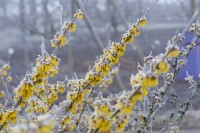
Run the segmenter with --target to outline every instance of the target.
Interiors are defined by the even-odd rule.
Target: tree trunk
[[[24,63],[25,69],[28,69],[29,59],[28,50],[29,46],[26,39],[26,29],[25,31],[26,27],[25,18],[26,17],[25,10],[25,0],[20,0],[19,3],[19,9],[20,15],[19,13],[20,17],[20,32],[21,30],[20,38],[20,42],[23,48],[24,54]]]

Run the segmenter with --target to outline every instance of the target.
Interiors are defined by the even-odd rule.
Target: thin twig
[[[2,76],[1,80],[4,86],[6,92],[8,96],[7,97],[8,99],[12,101],[12,97],[8,89],[8,87],[3,77]]]
[[[93,87],[89,95],[85,101],[83,107],[79,116],[76,124],[75,133],[77,133],[77,129],[79,124],[79,122],[81,118],[85,108],[87,104],[87,101],[92,95],[94,89]]]

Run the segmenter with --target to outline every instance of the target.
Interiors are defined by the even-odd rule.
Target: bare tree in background
[[[26,18],[25,7],[25,0],[20,0],[19,3],[19,16],[20,20],[19,22],[21,23],[19,23],[21,35],[20,33],[20,42],[23,48],[24,54],[24,65],[26,68],[27,70],[29,62],[29,57],[28,53],[29,45],[27,42],[26,37],[26,23],[25,16]]]
[[[5,20],[7,17],[7,4],[8,0],[2,0],[0,5],[3,10],[3,15]]]
[[[198,10],[199,10],[200,4],[199,0],[188,0],[190,1],[179,0],[179,6],[181,10],[181,11],[185,17],[186,16],[189,20],[190,19],[197,9]]]
[[[46,35],[46,36],[50,35],[50,37],[54,34],[56,30],[55,29],[53,24],[51,15],[48,8],[48,4],[49,0],[44,0],[42,1],[43,13],[43,21],[44,33],[49,33],[44,35]]]
[[[28,5],[30,9],[30,11],[29,16],[30,16],[28,20],[28,26],[30,34],[34,34],[34,33],[38,32],[37,29],[37,18],[38,18],[37,13],[37,9],[36,5],[37,7],[36,0],[31,0],[31,1],[27,3],[30,5]]]
[[[0,14],[0,19],[2,23],[0,23],[0,26],[4,27],[8,18],[7,17],[8,12],[7,7],[7,2],[8,4],[9,0],[2,0],[0,3],[0,7],[2,10],[2,17]]]
[[[73,66],[74,68],[74,62],[72,50],[71,41],[70,41],[68,45],[67,54],[68,55],[67,62],[67,69],[66,67],[67,71],[67,75],[71,78],[72,78],[74,71]],[[71,18],[73,18],[75,11],[75,1],[73,0],[71,0]],[[71,36],[72,37],[70,39],[74,38],[72,36],[74,36],[74,32]]]

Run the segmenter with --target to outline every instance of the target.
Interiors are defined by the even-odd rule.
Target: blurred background
[[[76,11],[83,2],[83,0],[4,0],[0,0],[0,66],[8,62],[11,66],[11,74],[13,78],[12,86],[15,87],[26,73],[31,71],[35,64],[35,60],[40,53],[41,37],[44,36],[46,49],[50,54],[52,51],[50,41],[55,33],[60,30],[60,7],[57,5],[62,5],[64,9],[63,12],[63,20],[70,21]],[[77,26],[77,30],[75,33],[67,35],[67,45],[61,49],[59,49],[58,57],[61,58],[60,69],[59,75],[52,81],[59,80],[64,80],[65,74],[70,79],[74,77],[74,72],[79,78],[83,77],[88,70],[89,66],[94,64],[95,58],[102,53],[102,48],[104,48],[108,45],[110,41],[119,41],[121,36],[129,27],[131,23],[135,22],[140,15],[141,11],[145,10],[151,6],[154,0],[89,0],[83,10],[85,15],[83,21],[76,21]],[[118,77],[110,88],[111,91],[120,90],[130,88],[129,84],[129,80],[132,73],[135,74],[137,71],[137,63],[143,64],[143,58],[152,52],[152,55],[157,55],[164,51],[168,41],[177,33],[182,31],[186,27],[194,12],[199,10],[200,6],[200,0],[159,0],[155,6],[150,11],[147,17],[148,22],[146,27],[142,29],[140,36],[136,38],[135,43],[128,46],[125,54],[120,61],[120,73]],[[184,98],[188,91],[188,84],[183,81],[185,73],[185,69],[177,79],[177,83],[173,86],[172,90],[180,93],[176,94],[181,96],[180,100]],[[200,112],[195,114],[195,118],[199,120],[190,125],[186,124],[188,128],[200,126]],[[200,50],[197,49],[192,57],[192,62],[199,62],[198,53],[200,56]],[[200,66],[194,66],[189,74],[193,74],[197,78],[199,74],[198,68]],[[200,98],[195,101],[194,105],[198,105]],[[199,109],[199,106],[194,106],[193,111]],[[173,104],[168,106],[173,109]],[[191,121],[194,121],[193,116]]]

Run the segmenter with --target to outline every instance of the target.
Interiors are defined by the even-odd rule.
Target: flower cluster
[[[24,79],[20,82],[20,84],[15,90],[15,102],[18,102],[20,98],[21,99],[19,104],[20,104],[21,108],[25,106],[25,102],[26,104],[31,96],[32,97],[35,94],[37,94],[39,98],[43,99],[45,91],[45,88],[47,84],[47,80],[49,77],[53,77],[56,74],[58,74],[58,68],[59,60],[61,60],[54,55],[50,55],[47,53],[46,52],[43,56],[39,56],[36,60],[36,65],[35,70],[31,73],[26,75]]]
[[[107,101],[102,98],[97,100],[93,103],[93,107],[95,111],[94,112],[94,113],[90,118],[89,122],[90,130],[99,128],[99,132],[110,132],[111,128],[111,120],[110,118],[112,114],[112,110],[111,107]]]
[[[74,130],[76,126],[76,124],[78,119],[74,116],[71,114],[66,114],[68,115],[63,116],[61,120],[61,125],[60,123],[59,129],[60,131],[64,131],[69,132]]]
[[[8,128],[8,123],[12,124],[13,126],[16,122],[17,118],[17,110],[2,110],[1,108],[0,113],[0,124],[4,124],[5,127]]]

